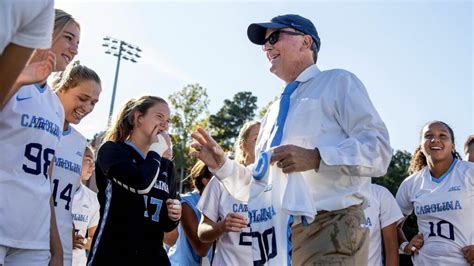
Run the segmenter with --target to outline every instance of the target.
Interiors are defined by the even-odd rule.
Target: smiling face
[[[158,133],[168,130],[170,119],[170,110],[168,104],[160,102],[157,102],[144,113],[146,114],[136,114],[136,121],[134,131],[140,132],[143,136],[151,136],[155,127],[158,127]]]
[[[442,123],[438,122],[434,122],[426,125],[422,131],[421,139],[421,143],[422,151],[428,161],[435,162],[449,161],[453,159],[453,155],[452,154],[455,149],[455,145],[453,142],[453,137],[449,129]]]
[[[299,74],[310,65],[313,64],[312,51],[309,49],[312,42],[310,35],[293,35],[281,32],[277,42],[273,44],[269,42],[264,44],[263,49],[271,65],[270,71],[288,83],[296,79]],[[265,38],[267,38],[274,32],[279,30],[297,32],[291,28],[286,28],[284,29],[267,29]]]
[[[86,149],[86,150],[83,157],[82,165],[81,180],[85,181],[89,180],[93,173],[95,169],[95,165],[93,156],[95,156],[88,150],[90,149]]]
[[[51,50],[55,54],[56,58],[56,67],[54,71],[64,71],[66,67],[74,58],[78,53],[78,47],[80,39],[80,29],[78,25],[74,22],[70,22],[59,35],[55,37]]]
[[[65,125],[64,129],[67,129],[70,123],[75,124],[79,124],[81,120],[91,112],[94,108],[96,103],[98,102],[101,89],[100,85],[96,81],[90,80],[84,80],[79,82],[76,86],[68,89],[63,89],[56,92],[61,101],[63,105],[65,113]]]

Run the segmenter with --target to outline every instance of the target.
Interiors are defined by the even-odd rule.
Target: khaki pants
[[[314,222],[305,226],[301,224],[292,227],[292,234],[293,252],[292,259],[293,265],[330,265],[365,266],[368,262],[369,229],[361,226],[365,223],[365,216],[361,205],[357,205],[340,210],[328,212],[322,212],[318,213]]]

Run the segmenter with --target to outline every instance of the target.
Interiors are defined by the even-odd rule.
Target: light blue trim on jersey
[[[112,181],[108,179],[106,180],[107,184],[105,191],[105,206],[104,210],[103,219],[101,219],[99,230],[100,231],[96,232],[97,236],[95,243],[91,250],[92,252],[92,256],[90,261],[87,265],[87,266],[91,266],[93,262],[94,258],[96,254],[97,248],[99,244],[107,219],[110,208],[111,201],[112,197]]]
[[[70,134],[71,134],[72,130],[72,127],[70,126],[68,126],[68,128],[62,132],[62,136],[66,136]]]
[[[146,158],[145,154],[134,145],[131,141],[127,140],[123,141],[128,145],[135,149],[135,151],[141,155],[144,160]]]
[[[41,85],[37,83],[34,84],[34,85],[38,90],[40,93],[44,93],[48,87],[47,83],[46,85],[45,83],[44,87],[41,87]]]
[[[458,160],[456,159],[454,159],[447,171],[441,176],[438,178],[433,177],[430,172],[431,181],[432,181],[438,184],[442,182],[452,171]]]

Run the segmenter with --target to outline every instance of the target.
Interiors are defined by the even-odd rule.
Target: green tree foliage
[[[253,119],[255,115],[257,97],[253,96],[251,92],[238,92],[233,96],[232,100],[226,99],[223,106],[215,115],[211,115],[209,120],[213,133],[214,138],[221,146],[226,151],[232,150],[233,145],[239,133],[240,129],[244,123]]]
[[[187,169],[191,167],[195,160],[189,156],[189,148],[191,141],[191,133],[199,126],[207,129],[207,122],[209,115],[208,107],[209,101],[206,89],[197,84],[189,84],[179,91],[173,94],[168,97],[173,108],[172,111],[170,132],[173,144],[174,161],[176,168],[179,172],[179,176],[183,178]]]
[[[410,164],[411,156],[410,152],[397,150],[394,155],[393,155],[389,166],[387,172],[385,176],[373,179],[373,182],[380,185],[385,187],[395,196],[399,186],[404,179],[409,175],[408,170]]]

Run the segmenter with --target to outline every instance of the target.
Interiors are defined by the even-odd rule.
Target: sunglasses
[[[273,45],[278,42],[280,34],[281,33],[285,33],[287,34],[296,36],[297,35],[304,36],[305,34],[303,33],[291,31],[283,30],[278,30],[271,33],[265,40],[264,38],[263,44],[264,46],[267,42],[272,45]]]

